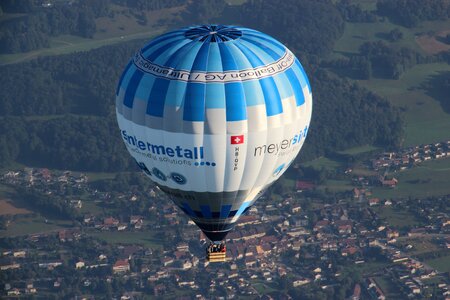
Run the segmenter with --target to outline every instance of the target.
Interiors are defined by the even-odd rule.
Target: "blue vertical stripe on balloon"
[[[133,60],[130,60],[130,61],[127,65],[125,69],[121,75],[119,82],[116,89],[116,96],[118,96],[120,88],[126,73],[127,73],[129,69],[133,63]]]
[[[298,80],[302,88],[302,89],[307,86],[309,87],[309,83],[305,73],[300,64],[297,59],[296,61],[292,67],[293,68],[291,68]]]
[[[188,121],[204,121],[205,109],[205,83],[198,83],[188,82],[186,92],[184,104],[183,116],[183,120]]]
[[[143,77],[144,73],[137,69],[131,78],[126,89],[124,99],[124,105],[130,108],[132,108],[133,107],[134,97],[138,86],[142,77]]]
[[[257,80],[252,80],[250,81],[246,81],[242,83],[243,89],[244,89],[246,104],[248,106],[252,106],[264,104],[264,94],[263,94],[261,86]]]
[[[147,101],[152,88],[156,78],[152,75],[148,74],[144,74],[137,89],[135,94],[135,98]]]
[[[291,68],[286,71],[286,75],[292,87],[292,89],[294,93],[296,101],[296,105],[299,106],[303,104],[304,104],[305,100],[303,92],[301,83],[300,83],[298,78],[292,68]]]
[[[152,116],[163,117],[164,111],[165,100],[170,81],[166,79],[160,78],[156,78],[149,96],[146,113]]]
[[[220,218],[227,218],[231,210],[232,206],[233,205],[222,205],[221,207],[220,214]]]
[[[192,70],[192,66],[199,51],[202,44],[196,41],[193,41],[188,44],[186,44],[182,51],[175,53],[178,55],[174,58],[176,59],[178,64],[177,64],[176,68],[178,69],[185,70]],[[167,62],[167,66],[171,67],[175,67],[168,63]]]
[[[249,60],[245,57],[241,50],[232,42],[230,42],[225,45],[227,45],[227,49],[231,56],[234,61],[235,66],[234,64],[235,69],[240,70],[245,70],[252,69],[252,65]]]
[[[212,218],[212,214],[210,208],[210,206],[208,205],[201,205],[200,208],[202,213],[205,218]]]
[[[222,62],[219,48],[218,43],[211,43],[208,54],[209,56],[207,70],[209,72],[222,72],[223,70],[222,66]]]
[[[244,90],[241,82],[236,82],[232,83],[225,83],[226,107],[226,121],[239,121],[247,119],[247,114],[245,96]]]
[[[172,80],[169,85],[168,91],[166,97],[165,105],[168,106],[174,106],[179,107],[182,105],[185,95],[187,84],[188,83],[184,81]]]
[[[156,45],[164,41],[178,36],[179,36],[181,39],[184,34],[184,32],[182,32],[176,31],[178,32],[173,32],[166,34],[160,36],[156,38],[142,48],[141,53],[145,53],[147,50]]]
[[[156,49],[150,53],[146,54],[145,54],[147,59],[153,62],[156,58],[157,58],[163,53],[169,49],[174,47],[174,46],[178,45],[183,42],[179,40],[174,40],[176,41],[171,41],[165,44],[161,45]]]
[[[196,215],[192,209],[189,205],[189,204],[185,202],[183,203],[182,204],[185,211],[189,216],[193,216],[196,217]]]
[[[267,42],[274,46],[277,50],[276,52],[278,53],[280,57],[284,54],[286,50],[284,46],[280,43],[275,40],[269,36],[265,35],[249,33],[247,33],[246,32],[245,37],[250,37],[262,40],[265,42]],[[272,48],[275,52],[275,50],[272,46],[271,50]]]
[[[267,46],[267,43],[262,43],[254,39],[249,38],[245,36],[243,38],[242,36],[242,41],[246,41],[246,42],[250,43],[256,47],[253,49],[267,53],[273,60],[274,61],[278,60],[284,53],[280,55],[275,51],[271,48]]]
[[[203,43],[196,56],[191,70],[194,71],[206,71],[207,69],[208,62],[208,58],[210,43],[206,42],[207,43]]]
[[[247,118],[245,95],[243,88],[242,82],[236,82],[232,83],[226,83],[225,86],[226,112],[226,117],[227,121],[237,121],[246,120]],[[222,61],[223,71],[238,70],[235,60],[231,52],[226,43],[219,43],[219,48],[221,55]]]
[[[305,80],[310,92],[312,91],[311,88],[310,83],[305,71],[304,70],[303,66],[301,64],[298,59],[295,59],[295,64],[300,70],[303,76],[304,80]]]
[[[176,54],[178,50],[182,48],[186,45],[193,41],[189,40],[180,40],[179,42],[172,47],[166,50],[153,60],[153,64],[154,63],[158,65],[167,66],[167,61],[172,58],[172,56]]]
[[[266,105],[266,112],[267,116],[271,116],[279,114],[283,112],[283,110],[280,96],[277,90],[277,88],[273,78],[269,77],[259,80],[264,96],[264,100]],[[235,45],[244,53],[244,54],[253,66],[254,67],[261,65],[262,63],[261,59],[252,51],[246,46],[241,43]]]
[[[225,108],[226,106],[225,86],[221,83],[210,83],[206,85],[205,102],[205,106],[207,109],[214,108]]]
[[[281,99],[285,99],[291,97],[294,93],[292,89],[292,87],[285,73],[280,73],[275,75],[271,78],[273,78],[276,85]]]
[[[279,92],[278,91],[277,87],[272,77],[268,77],[260,80],[259,81],[261,85],[263,92],[265,101],[266,111],[267,116],[273,116],[279,114],[283,112],[283,109]]]
[[[227,45],[227,43],[219,43],[219,48],[222,60],[222,65],[223,71],[225,71],[238,70],[235,60]]]

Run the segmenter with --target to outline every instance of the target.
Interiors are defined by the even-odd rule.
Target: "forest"
[[[398,23],[407,27],[413,27],[419,24],[420,22],[428,20],[444,20],[450,18],[450,2],[446,0],[379,0],[377,3],[377,10],[380,15],[389,17],[389,18]]]
[[[87,52],[41,58],[15,65],[5,66],[0,69],[1,82],[0,87],[4,92],[0,106],[2,141],[0,148],[0,160],[4,166],[15,161],[30,165],[76,170],[109,171],[127,170],[134,164],[128,157],[118,135],[115,131],[114,98],[115,83],[130,56],[145,42],[133,41],[118,45],[108,46]],[[332,74],[321,67],[319,56],[330,52],[343,30],[344,22],[339,10],[329,1],[299,1],[288,0],[279,5],[262,1],[249,1],[241,7],[239,18],[244,25],[260,29],[276,36],[296,52],[310,76],[314,97],[314,116],[310,130],[310,138],[300,159],[306,160],[349,147],[365,144],[375,144],[388,148],[395,148],[399,144],[402,133],[401,119],[398,112],[384,99],[359,87],[355,84]],[[200,12],[214,11],[208,16],[219,16],[220,9],[227,10],[221,18],[229,18],[232,8],[222,5],[213,5],[207,1],[200,1],[196,7]],[[118,1],[123,5],[142,7],[142,1]],[[107,1],[99,1],[98,7],[107,7]],[[294,17],[301,11],[304,16],[300,21]],[[299,21],[303,30],[297,30],[295,26]],[[187,11],[188,15],[194,13],[191,6]],[[254,18],[259,15],[268,16],[265,18]],[[97,7],[98,14],[103,10]],[[280,28],[293,28],[284,31]],[[282,14],[287,17],[278,18]]]
[[[127,8],[141,10],[158,10],[158,9],[182,5],[186,1],[178,0],[91,0],[66,1],[51,3],[50,7],[44,7],[43,1],[27,0],[5,0],[0,3],[0,10],[6,13],[24,14],[23,16],[16,18],[9,19],[1,23],[0,38],[0,53],[9,53],[26,52],[50,46],[49,38],[53,36],[58,36],[64,34],[69,34],[88,38],[92,38],[96,31],[96,26],[95,19],[100,17],[111,16],[112,12],[110,8],[113,3]]]
[[[137,48],[140,42],[132,42],[115,46],[109,46],[88,52],[61,56],[47,57],[16,65],[5,66],[0,69],[0,75],[7,80],[0,82],[0,87],[4,92],[0,110],[3,116],[0,123],[0,130],[4,133],[0,137],[0,160],[4,165],[16,161],[31,165],[74,170],[115,171],[126,170],[133,162],[129,159],[116,128],[114,109],[114,95],[116,80],[127,60]],[[387,147],[397,147],[401,136],[401,121],[398,113],[386,100],[328,72],[319,68],[309,74],[314,94],[314,116],[311,126],[311,137],[303,153],[303,159],[309,159],[333,151],[363,144],[378,144]]]
[[[344,0],[334,3],[328,0],[288,0],[280,2],[257,0],[248,1],[240,6],[231,6],[221,0],[208,1],[198,0],[187,5],[183,15],[185,24],[206,22],[237,23],[269,33],[287,45],[300,59],[310,78],[314,97],[314,115],[310,129],[310,135],[300,159],[307,160],[353,146],[371,144],[390,149],[398,147],[402,138],[402,119],[398,110],[390,105],[388,101],[344,78],[365,79],[373,77],[396,79],[406,70],[417,64],[450,59],[450,55],[425,56],[409,48],[395,48],[383,41],[362,43],[358,55],[337,59],[325,59],[343,33],[345,22],[376,22],[379,18],[390,17],[389,12],[404,7],[404,1],[398,0],[390,1],[378,0],[376,13],[363,10],[360,5]],[[128,157],[116,131],[114,108],[114,92],[117,79],[128,60],[139,47],[144,44],[144,40],[135,40],[92,50],[64,55],[44,57],[18,64],[2,66],[0,70],[0,87],[3,93],[0,103],[0,161],[3,166],[17,161],[28,165],[77,170],[110,171],[128,170],[135,164]],[[0,5],[4,12],[26,13],[24,17],[11,20],[11,24],[3,26],[0,39],[11,33],[18,34],[21,29],[31,27],[23,25],[33,19],[44,29],[37,31],[47,37],[64,33],[78,34],[82,31],[87,32],[85,26],[70,24],[71,16],[63,17],[68,5],[59,4],[45,9],[35,1],[23,1],[5,0]],[[96,0],[88,2],[81,0],[72,3],[71,13],[89,15],[94,21],[96,17],[108,15],[111,5],[119,5],[130,9],[151,10],[182,5],[183,1]],[[448,18],[446,2],[439,0],[434,5],[426,5],[427,12],[420,10],[421,2],[415,0],[411,7],[403,10],[403,14],[418,22],[432,18]],[[393,30],[386,35],[386,41],[402,39],[402,31]],[[446,81],[440,77],[434,81],[446,87]],[[74,19],[80,20],[80,16],[73,15]]]

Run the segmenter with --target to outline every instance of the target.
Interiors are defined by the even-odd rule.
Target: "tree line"
[[[115,85],[126,62],[141,41],[105,47],[89,52],[42,58],[38,60],[3,67],[0,72],[6,80],[1,83],[1,87],[4,92],[1,111],[5,115],[0,120],[0,160],[4,165],[16,161],[31,165],[65,169],[101,171],[113,171],[126,170],[134,163],[126,152],[118,131],[114,111]],[[314,95],[314,111],[309,137],[302,155],[305,159],[322,155],[326,152],[364,144],[376,144],[386,147],[395,147],[399,142],[401,134],[401,121],[398,113],[386,100],[328,72],[305,64],[313,72],[308,72]],[[24,92],[29,81],[35,94]]]
[[[421,21],[442,20],[447,20],[450,16],[450,2],[447,0],[377,0],[377,11],[379,15],[385,16],[402,25],[408,27],[416,27]]]
[[[50,47],[50,38],[65,34],[75,35],[87,38],[92,38],[96,32],[96,19],[100,17],[111,16],[115,13],[111,10],[112,4],[114,4],[141,11],[144,10],[159,10],[159,9],[183,5],[185,0],[88,0],[66,1],[60,2],[52,1],[50,6],[45,7],[45,1],[21,0],[5,0],[0,2],[0,11],[6,13],[19,13],[23,16],[11,18],[1,23],[0,38],[0,53],[11,53],[26,52],[46,47]]]
[[[82,0],[75,2],[52,3],[51,7],[43,7],[41,2],[35,1],[25,1],[5,0],[0,3],[2,10],[8,13],[23,13],[23,16],[12,18],[2,23],[0,34],[0,53],[9,53],[26,52],[50,46],[49,37],[64,34],[70,34],[88,38],[92,38],[96,30],[95,18],[107,15],[109,4],[109,0]]]

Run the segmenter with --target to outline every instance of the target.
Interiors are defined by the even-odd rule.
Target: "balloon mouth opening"
[[[242,31],[236,28],[231,26],[219,25],[200,25],[202,26],[195,27],[190,29],[185,32],[185,37],[195,41],[206,42],[214,42],[221,43],[230,41],[238,39],[242,36]]]
[[[210,231],[202,230],[203,233],[207,236],[209,240],[216,243],[220,242],[224,240],[231,229],[229,229],[225,231]]]

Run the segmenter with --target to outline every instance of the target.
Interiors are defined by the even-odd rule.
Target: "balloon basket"
[[[223,242],[219,244],[215,243],[212,243],[207,247],[206,252],[206,257],[208,261],[212,263],[215,262],[225,262],[226,260],[226,247],[224,243]]]

